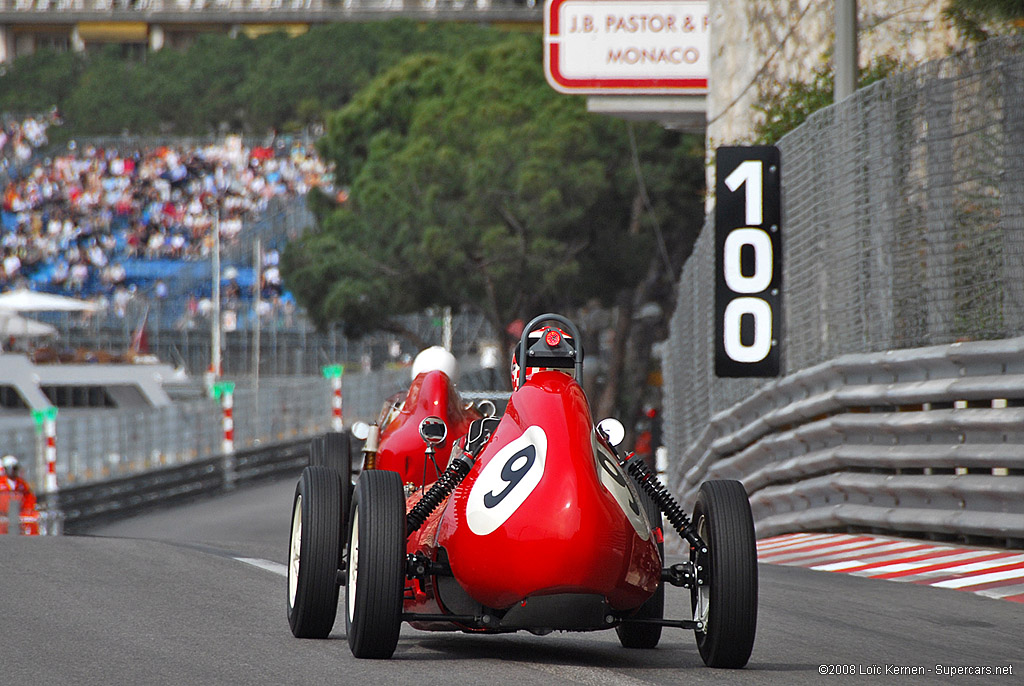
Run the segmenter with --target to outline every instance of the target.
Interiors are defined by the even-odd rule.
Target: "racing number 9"
[[[717,179],[715,221],[716,249],[716,375],[720,377],[777,376],[780,370],[781,262],[780,159],[779,150],[773,146],[718,148],[716,165]]]
[[[500,474],[502,480],[507,484],[498,494],[491,491],[484,495],[483,500],[485,507],[490,508],[496,507],[520,482],[536,461],[536,448],[532,445],[528,445],[505,462]]]

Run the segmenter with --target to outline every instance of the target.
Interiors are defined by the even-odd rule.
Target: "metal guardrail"
[[[1024,337],[1002,340],[843,356],[769,383],[742,402],[714,416],[697,441],[684,455],[671,479],[686,505],[692,504],[701,482],[711,478],[741,479],[749,493],[759,537],[795,531],[846,529],[979,540],[1024,548]]]
[[[312,437],[321,435],[330,423],[327,385],[322,378],[266,379],[261,391],[263,405],[254,413],[255,394],[244,388],[236,392],[234,410],[236,445],[244,447],[231,454],[221,454],[220,410],[213,401],[206,399],[145,412],[84,416],[58,422],[58,446],[64,446],[58,456],[58,479],[62,486],[54,501],[41,512],[41,529],[47,533],[77,532],[101,522],[137,513],[151,507],[171,504],[192,497],[226,491],[241,483],[295,472],[310,462]],[[408,385],[408,369],[397,369],[368,374],[351,374],[343,377],[346,421],[374,421],[384,399]],[[485,389],[495,376],[487,370],[470,370],[463,380],[464,388]],[[490,399],[499,404],[507,399],[507,392],[476,390],[462,392],[468,399]],[[35,441],[31,430],[6,432],[9,448],[13,438],[25,438],[25,454]],[[51,496],[39,496],[45,502]]]
[[[297,472],[309,462],[310,450],[310,438],[305,438],[237,452],[233,455],[211,457],[180,466],[164,468],[138,475],[63,489],[59,494],[58,506],[65,533],[82,532],[95,525],[116,518],[136,514],[152,507],[168,505],[202,495],[208,495],[225,491],[245,482]]]

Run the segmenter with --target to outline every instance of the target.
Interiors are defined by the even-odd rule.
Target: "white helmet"
[[[14,476],[14,472],[19,468],[19,461],[14,455],[5,455],[0,461],[5,472],[10,476]]]
[[[456,358],[448,351],[440,346],[432,346],[418,353],[413,362],[411,372],[412,379],[416,378],[419,374],[430,371],[441,371],[447,375],[452,382],[456,382],[458,378],[458,364]]]

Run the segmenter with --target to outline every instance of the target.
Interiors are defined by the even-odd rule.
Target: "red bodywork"
[[[447,465],[453,441],[466,434],[470,423],[481,416],[476,410],[467,409],[446,375],[438,370],[420,374],[413,381],[401,405],[381,418],[381,440],[376,459],[376,468],[398,472],[402,477],[403,482],[417,486],[429,485],[435,481]],[[448,428],[448,438],[438,447],[435,457],[437,468],[425,457],[424,443],[419,433],[419,423],[428,416],[437,416],[444,420]]]
[[[659,587],[662,565],[655,538],[629,481],[595,431],[586,396],[573,377],[558,371],[539,371],[511,396],[506,412],[469,473],[450,496],[408,540],[407,551],[450,563],[452,576],[407,581],[405,612],[426,614],[492,612],[499,614],[541,596],[597,597],[611,610],[625,614],[643,604]],[[468,430],[469,420],[444,374],[433,372],[420,376],[411,387],[405,404],[414,408],[408,415],[403,411],[383,429],[377,466],[401,472],[407,482],[423,474],[424,445],[417,432],[418,422],[430,413],[443,418],[450,428],[445,450],[438,450],[438,464],[443,470],[454,442]],[[461,629],[457,622],[412,622],[418,629]],[[409,509],[423,495],[419,489],[407,500]]]

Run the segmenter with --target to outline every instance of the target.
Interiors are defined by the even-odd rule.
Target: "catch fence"
[[[221,454],[224,431],[221,407],[216,400],[202,396],[202,388],[194,386],[191,399],[181,400],[166,407],[131,411],[109,410],[61,410],[56,420],[57,476],[59,486],[88,483],[190,462]],[[252,379],[241,379],[233,398],[234,445],[240,450],[331,431],[331,383],[321,375],[262,378],[257,388]],[[374,421],[385,398],[409,385],[407,368],[364,373],[346,374],[343,378],[344,417],[347,425],[357,420]],[[5,452],[20,456],[27,478],[40,493],[45,466],[42,462],[42,435],[27,419],[24,426],[0,430]]]
[[[818,112],[781,140],[783,209],[783,329],[781,338],[783,374],[787,376],[842,356],[1012,337],[1024,334],[1024,42],[1019,38],[999,39],[875,83],[838,104]],[[714,376],[714,226],[709,219],[683,272],[664,359],[665,442],[674,458],[671,479],[685,491],[698,475],[691,470],[706,457],[710,421],[773,382],[756,379],[719,379]]]
[[[59,410],[56,422],[57,478],[60,488],[117,478],[222,455],[224,431],[221,403],[207,396],[199,381],[184,385],[167,384],[164,388],[179,400],[166,407],[135,410]],[[291,441],[332,430],[332,382],[319,373],[315,376],[296,375],[255,378],[236,377],[232,411],[234,448],[241,451]],[[365,372],[354,370],[342,376],[343,415],[346,427],[357,421],[374,422],[388,397],[407,389],[411,378],[408,366]],[[41,493],[45,471],[42,432],[27,419],[18,427],[8,420],[0,431],[0,441],[5,451],[21,458],[27,480]],[[500,401],[504,393],[494,390],[495,377],[491,370],[469,368],[462,372],[458,387],[468,400],[485,398]]]

